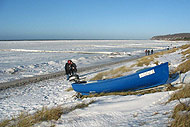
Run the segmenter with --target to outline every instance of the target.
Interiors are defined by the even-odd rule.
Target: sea
[[[167,41],[145,40],[30,40],[26,41],[22,40],[23,41],[0,41],[0,83],[4,82],[15,81],[13,80],[29,77],[57,72],[64,70],[65,63],[69,60],[71,60],[77,64],[77,68],[88,67],[112,62],[144,56],[145,54],[145,49],[149,50],[153,49],[155,53],[156,52],[169,48],[178,47],[187,43],[182,41]]]

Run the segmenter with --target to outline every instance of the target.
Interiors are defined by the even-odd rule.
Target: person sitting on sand
[[[77,67],[75,63],[70,60],[68,60],[68,61],[65,65],[65,71],[67,76],[67,80],[69,80],[69,77],[76,74],[77,70]]]

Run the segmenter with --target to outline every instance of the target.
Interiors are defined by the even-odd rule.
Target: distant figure
[[[167,50],[169,50],[169,46],[168,45]]]
[[[146,51],[148,52],[148,55],[150,55],[150,50]]]
[[[146,57],[148,52],[146,48],[145,53]]]
[[[67,76],[67,80],[69,80],[69,77],[76,74],[77,70],[77,67],[75,63],[74,64],[71,60],[67,60],[69,61],[65,64],[65,71]]]
[[[172,48],[173,47],[171,43],[170,48]]]
[[[153,54],[153,49],[151,49],[151,54]]]

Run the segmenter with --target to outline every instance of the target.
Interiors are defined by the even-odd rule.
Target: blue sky
[[[190,32],[190,0],[0,0],[0,40],[5,39],[148,39],[155,35],[167,34],[180,33],[186,33]]]

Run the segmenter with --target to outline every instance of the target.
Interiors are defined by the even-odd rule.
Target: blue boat
[[[124,76],[118,78],[102,80],[93,81],[89,81],[82,83],[73,83],[72,86],[75,91],[80,93],[83,95],[87,95],[97,93],[102,93],[102,92],[106,93],[111,92],[130,91],[144,89],[153,87],[161,85],[166,83],[169,77],[169,73],[168,62],[164,63],[154,67],[144,69],[139,71],[135,73],[130,75]]]

